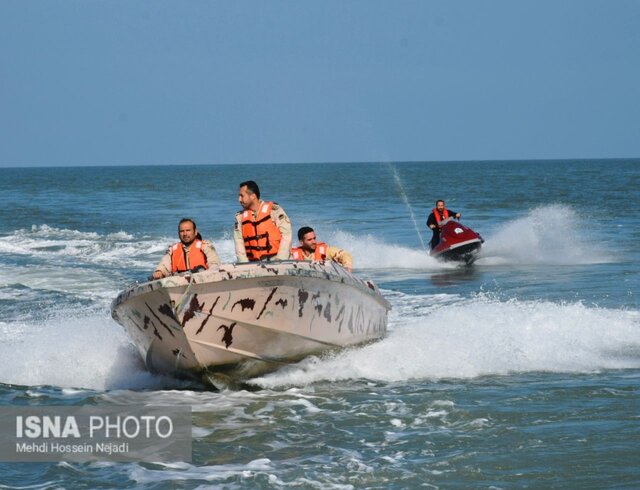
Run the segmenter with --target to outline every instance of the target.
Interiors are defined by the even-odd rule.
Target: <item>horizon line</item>
[[[477,160],[471,159],[449,160],[383,160],[361,161],[327,161],[305,162],[241,162],[219,163],[124,163],[102,164],[44,164],[8,165],[0,164],[0,169],[33,168],[99,168],[122,167],[148,167],[183,166],[216,166],[239,165],[349,165],[372,164],[413,164],[417,163],[430,164],[484,163],[503,163],[564,162],[571,161],[582,162],[605,161],[629,161],[640,160],[640,157],[606,157],[602,158],[596,157],[577,157],[575,158],[550,158],[502,159],[481,159]]]

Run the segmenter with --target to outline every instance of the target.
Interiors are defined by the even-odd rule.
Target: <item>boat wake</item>
[[[579,303],[555,303],[544,301],[496,300],[485,294],[469,299],[450,294],[416,295],[388,292],[384,295],[394,305],[390,317],[390,331],[385,339],[361,348],[351,349],[321,358],[312,357],[252,381],[263,389],[305,385],[316,382],[366,379],[381,382],[398,382],[417,379],[438,380],[541,371],[583,373],[640,367],[640,312],[589,307]],[[145,370],[139,355],[122,329],[110,319],[107,312],[92,313],[87,316],[73,316],[68,312],[42,322],[0,323],[0,334],[4,340],[0,348],[0,355],[4,361],[0,369],[0,383],[33,386],[44,385],[101,390],[120,389],[158,389],[179,384],[175,379],[151,375]]]
[[[0,383],[28,386],[51,386],[102,390],[115,388],[126,389],[158,388],[166,381],[145,371],[139,355],[121,328],[104,314],[92,314],[88,316],[72,316],[63,314],[44,322],[0,323],[0,333],[3,339],[0,350],[3,361],[0,371]]]
[[[500,300],[482,295],[468,299],[454,295],[409,295],[389,291],[385,295],[392,304],[389,335],[381,342],[326,358],[313,358],[256,381],[263,386],[280,386],[336,379],[366,379],[389,381],[466,377],[531,371],[553,371],[584,372],[640,366],[640,330],[638,312],[589,307],[579,303],[562,304],[545,301]],[[108,308],[117,291],[131,282],[132,270],[145,278],[171,239],[152,237],[135,237],[123,232],[105,235],[40,225],[0,237],[0,250],[5,260],[0,275],[0,304],[11,323],[0,321],[2,367],[0,371],[0,383],[30,386],[41,385],[95,389],[152,389],[166,384],[166,380],[152,375],[143,368],[139,355],[121,328],[109,317]],[[584,234],[585,225],[569,206],[544,206],[510,222],[488,236],[476,270],[495,264],[591,264],[605,261],[598,245]],[[356,259],[356,271],[377,269],[400,276],[403,270],[436,271],[458,267],[438,262],[420,250],[387,243],[374,236],[359,238],[340,230],[325,235],[328,243],[350,250]],[[223,261],[233,260],[233,243],[229,235],[223,235],[214,242]]]
[[[326,358],[312,358],[252,381],[261,386],[270,388],[303,385],[314,382],[364,379],[380,382],[397,382],[420,379],[431,380],[470,378],[482,376],[532,372],[556,372],[589,373],[607,369],[640,368],[640,312],[587,307],[580,303],[560,304],[543,301],[499,301],[483,295],[466,301],[452,294],[420,297],[398,294],[389,298],[394,306],[391,317],[391,331],[384,340],[357,350],[342,352]]]
[[[584,222],[571,207],[563,205],[549,205],[533,209],[526,216],[518,218],[501,225],[499,229],[486,238],[480,257],[477,261],[477,265],[527,265],[531,264],[546,265],[585,265],[611,262],[615,259],[590,237],[587,232],[592,226]]]
[[[530,211],[525,215],[500,224],[492,223],[494,229],[488,233],[484,231],[482,223],[472,223],[473,227],[483,235],[485,242],[476,261],[477,266],[510,265],[586,265],[612,262],[616,260],[615,253],[606,250],[588,232],[593,228],[569,206],[560,204],[540,206]],[[330,244],[349,250],[354,257],[354,261],[356,269],[396,269],[435,271],[459,268],[459,264],[445,263],[439,261],[420,248],[388,243],[378,236],[368,235],[359,237],[345,231],[339,230],[322,234]]]

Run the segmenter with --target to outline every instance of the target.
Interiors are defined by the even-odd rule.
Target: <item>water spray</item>
[[[425,244],[413,210],[411,205],[406,194],[402,181],[394,165],[390,163],[387,164],[391,171],[394,177],[394,179],[400,191],[400,194],[408,210],[423,249],[424,249],[426,252],[427,248]]]

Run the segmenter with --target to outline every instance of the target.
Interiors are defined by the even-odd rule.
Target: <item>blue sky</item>
[[[49,165],[204,164],[282,162],[410,161],[640,157],[640,0],[432,1],[207,1],[169,2],[161,0],[63,1],[0,0],[0,166]]]

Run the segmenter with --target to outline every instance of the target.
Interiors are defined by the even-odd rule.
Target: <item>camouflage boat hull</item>
[[[133,286],[119,294],[112,304],[112,316],[128,332],[150,371],[173,375],[197,375],[205,373],[226,372],[242,377],[250,377],[304,357],[332,349],[366,343],[383,337],[386,333],[387,315],[390,306],[373,283],[359,279],[335,263],[297,262],[281,262],[238,264],[224,264],[219,269],[161,279]]]

